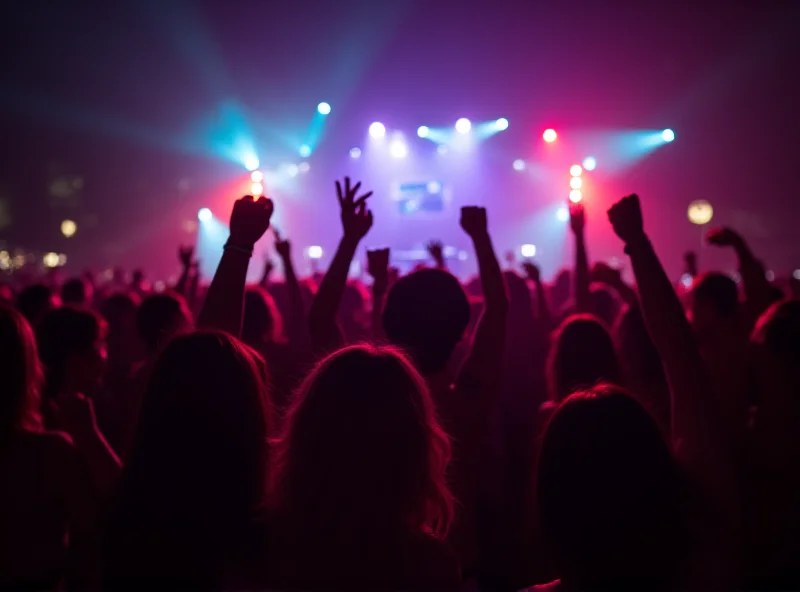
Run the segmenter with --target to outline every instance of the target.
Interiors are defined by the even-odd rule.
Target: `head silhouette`
[[[622,379],[619,363],[610,334],[601,321],[590,315],[574,315],[567,318],[561,325],[555,334],[548,362],[548,377],[550,396],[553,401],[559,402],[577,390],[590,387],[600,382],[608,382],[621,385]]]
[[[681,511],[681,481],[678,469],[656,423],[634,399],[617,387],[603,385],[576,393],[565,400],[551,418],[543,437],[538,464],[537,485],[538,514],[544,538],[564,582],[574,589],[672,589],[682,576],[682,550],[686,548]]]
[[[444,476],[450,453],[449,441],[437,422],[426,383],[408,360],[394,348],[359,345],[342,349],[322,360],[304,381],[287,416],[284,434],[277,445],[273,484],[273,494],[278,520],[286,519],[299,537],[320,535],[326,540],[347,533],[382,533],[389,536],[428,531],[441,537],[446,533],[451,520],[453,503]]]
[[[222,332],[201,332],[174,338],[159,356],[153,368],[142,405],[131,455],[124,469],[108,535],[109,571],[112,584],[135,583],[139,579],[197,586],[219,583],[223,562],[236,560],[237,546],[243,544],[264,500],[266,481],[269,413],[264,362],[252,349]]]
[[[61,293],[62,303],[80,306],[87,306],[91,304],[93,293],[93,286],[83,278],[77,277],[69,280],[62,286]]]
[[[752,341],[759,346],[760,387],[771,389],[773,397],[778,393],[791,398],[792,404],[800,405],[800,300],[785,300],[774,304],[760,316],[752,335]]]
[[[180,296],[170,293],[148,295],[142,302],[138,309],[136,322],[138,332],[149,354],[154,355],[175,335],[191,328],[191,315],[185,302]]]
[[[613,326],[619,314],[620,306],[618,299],[614,293],[602,285],[592,284],[590,294],[592,305],[592,309],[599,318],[608,326]]]
[[[0,439],[4,439],[10,431],[21,429],[36,429],[41,427],[39,408],[40,401],[39,396],[43,378],[37,351],[36,342],[32,329],[23,315],[10,307],[0,304],[0,349],[3,353],[0,357],[0,375],[4,384],[0,398]]]
[[[42,317],[47,311],[60,305],[60,298],[48,287],[42,284],[36,284],[26,288],[18,295],[17,302],[17,308],[25,317],[32,326],[36,327]]]
[[[247,343],[254,346],[267,342],[276,342],[283,339],[283,326],[282,317],[274,299],[269,292],[260,287],[251,287],[246,290],[245,297],[244,317],[242,339]]]
[[[462,286],[452,274],[438,269],[422,269],[398,280],[389,291],[383,314],[383,326],[388,339],[408,352],[422,373],[428,375],[444,370],[456,346],[462,338],[470,320],[470,305]]]
[[[739,308],[739,299],[737,286],[733,279],[721,273],[708,273],[697,279],[692,290],[692,321],[697,333],[702,336],[708,333],[714,333],[721,327],[733,325],[737,319]]]

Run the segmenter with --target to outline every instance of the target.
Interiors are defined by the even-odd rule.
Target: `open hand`
[[[433,259],[439,267],[444,267],[444,261],[443,246],[441,242],[436,240],[433,240],[428,243],[426,247],[428,252]]]
[[[180,246],[178,250],[178,254],[179,260],[184,268],[190,268],[193,262],[194,248],[193,246]]]
[[[525,261],[522,263],[522,267],[526,274],[529,279],[535,283],[539,283],[541,280],[541,276],[539,267],[530,261]]]
[[[270,221],[274,208],[272,200],[264,196],[255,201],[253,196],[247,195],[237,200],[234,204],[231,216],[230,227],[230,242],[243,247],[252,248],[263,235],[269,227]]]
[[[621,240],[627,244],[635,242],[644,238],[643,221],[639,197],[635,193],[623,198],[608,210],[608,216],[614,231]]]
[[[389,272],[388,267],[390,252],[390,248],[380,249],[367,251],[367,270],[370,276],[374,279],[375,285],[375,289],[379,291],[384,291],[388,288]]]
[[[361,185],[360,181],[351,187],[350,177],[345,177],[344,184],[344,190],[340,181],[336,181],[337,194],[341,210],[341,219],[345,237],[360,241],[369,231],[373,223],[372,212],[366,208],[366,201],[374,193],[370,191],[356,198]]]
[[[482,207],[472,206],[466,206],[461,208],[460,224],[462,228],[473,240],[477,237],[487,234],[487,220],[486,209]]]
[[[743,242],[743,240],[739,234],[731,228],[725,227],[721,228],[716,228],[709,231],[706,236],[706,239],[709,244],[721,247],[735,247]]]
[[[288,239],[284,240],[278,231],[273,229],[275,237],[275,249],[278,254],[282,259],[286,259],[290,257],[291,253],[291,245]]]
[[[582,204],[570,204],[569,212],[570,214],[570,225],[574,234],[582,234],[584,231],[586,218],[585,213],[585,209]]]

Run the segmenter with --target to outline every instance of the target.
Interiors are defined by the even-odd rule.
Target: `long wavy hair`
[[[37,351],[37,346],[33,331],[25,317],[19,311],[0,304],[0,375],[4,384],[0,400],[0,439],[6,437],[11,431],[23,429],[36,430],[43,426],[40,411],[40,394],[43,382],[43,373]]]
[[[319,362],[300,387],[287,415],[284,432],[276,444],[271,483],[271,505],[277,519],[301,537],[321,535],[325,539],[352,532],[411,533],[427,532],[442,539],[452,523],[454,500],[444,477],[450,454],[449,439],[438,423],[427,385],[410,361],[397,348],[356,345],[339,350]]]

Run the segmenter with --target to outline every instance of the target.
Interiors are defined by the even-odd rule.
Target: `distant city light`
[[[583,164],[583,168],[588,171],[594,171],[597,165],[596,159],[593,157],[589,156],[584,159]]]
[[[575,176],[570,179],[570,186],[572,189],[576,189],[576,190],[581,188],[583,183],[581,178],[579,177],[575,177]]]
[[[254,183],[260,183],[264,180],[264,175],[262,171],[258,170],[251,172],[251,181]]]
[[[308,256],[311,259],[321,259],[323,255],[323,250],[321,246],[309,246],[307,250]]]
[[[251,183],[251,194],[255,197],[261,196],[262,195],[264,190],[263,185],[264,184],[258,183]]]
[[[298,169],[300,173],[307,173],[310,169],[310,165],[309,163],[304,161],[305,162],[301,162],[298,166]]]
[[[198,219],[202,222],[209,222],[212,218],[212,211],[208,208],[201,208],[198,212]]]
[[[687,214],[690,222],[697,225],[704,225],[709,223],[713,216],[713,208],[709,202],[705,200],[694,200],[689,206]]]
[[[536,256],[536,246],[532,244],[523,244],[520,249],[522,257],[529,258]]]
[[[331,105],[326,102],[322,102],[320,103],[319,103],[317,108],[318,112],[322,115],[328,115],[331,111]]]
[[[465,134],[469,132],[471,128],[471,123],[469,119],[465,118],[461,118],[456,121],[455,127],[456,131],[462,134]]]
[[[565,222],[569,220],[569,209],[565,206],[560,206],[556,212],[557,220],[561,222]]]
[[[361,149],[357,147],[354,147],[350,149],[349,153],[351,158],[356,159],[360,158],[361,154]]]
[[[580,203],[582,200],[582,192],[578,189],[573,189],[569,194],[569,200],[573,203]]]
[[[521,159],[517,159],[513,161],[512,166],[514,170],[519,172],[524,171],[526,167],[526,163]]]
[[[578,177],[582,175],[583,170],[581,166],[577,164],[570,166],[570,174],[574,177]]]
[[[299,169],[298,165],[294,164],[290,164],[287,168],[287,173],[288,173],[290,177],[295,177],[299,174]]]
[[[423,126],[418,127],[417,132],[418,137],[423,138],[427,138],[429,134],[429,130],[430,131],[428,127],[423,125]]]
[[[557,134],[555,130],[551,128],[547,128],[543,133],[543,137],[544,141],[550,143],[554,142],[557,138]]]
[[[369,128],[369,132],[370,136],[376,139],[382,138],[385,136],[386,130],[385,126],[379,122],[373,122]]]
[[[249,155],[244,157],[243,162],[245,168],[249,171],[254,171],[259,168],[260,164],[259,159],[254,155]]]
[[[43,263],[45,267],[52,268],[59,266],[59,254],[52,252],[48,252],[43,257]]]
[[[77,230],[77,224],[73,221],[69,219],[66,219],[62,221],[60,228],[63,235],[68,238],[74,236]]]
[[[498,131],[503,131],[509,128],[509,121],[505,118],[500,118],[495,121],[495,126]]]
[[[675,134],[673,130],[668,128],[669,129],[664,129],[661,134],[662,139],[666,142],[672,142],[675,138]]]
[[[301,157],[306,158],[310,156],[312,151],[310,146],[306,144],[300,146],[298,152]]]
[[[408,154],[408,149],[404,141],[400,139],[396,139],[391,142],[390,147],[390,153],[393,158],[400,159],[405,158]]]

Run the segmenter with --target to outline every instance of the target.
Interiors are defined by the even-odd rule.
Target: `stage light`
[[[417,132],[418,137],[423,138],[427,138],[429,134],[430,129],[426,126],[422,126],[418,127]]]
[[[573,203],[580,203],[582,200],[582,192],[578,189],[573,189],[569,194],[569,200]]]
[[[408,150],[406,145],[401,139],[396,139],[391,142],[390,149],[390,153],[393,158],[400,159],[404,158],[408,155]]]
[[[514,170],[519,172],[524,171],[526,167],[526,163],[522,160],[521,159],[517,159],[513,161],[512,166]]]
[[[323,255],[323,250],[321,246],[309,246],[307,250],[308,256],[311,259],[321,259]]]
[[[565,222],[569,220],[569,211],[567,207],[561,205],[556,212],[557,220],[561,222]]]
[[[687,212],[689,221],[697,225],[704,225],[709,223],[713,216],[713,208],[709,202],[705,200],[695,200],[690,204]]]
[[[532,244],[523,244],[520,249],[522,257],[526,258],[530,258],[536,256],[536,246]]]
[[[304,158],[306,158],[310,156],[311,152],[311,147],[306,144],[302,145],[301,145],[298,151],[300,156]]]
[[[299,167],[295,164],[289,164],[287,168],[287,173],[288,173],[290,177],[296,177],[299,172]]]
[[[298,166],[299,172],[302,173],[307,173],[310,169],[310,164],[307,162],[301,162]]]
[[[77,225],[74,221],[67,219],[62,221],[60,229],[63,235],[68,238],[73,237],[77,230]]]
[[[59,254],[52,252],[48,252],[43,257],[43,263],[45,267],[52,268],[59,266]]]
[[[446,155],[448,153],[448,149],[447,145],[443,144],[441,144],[437,146],[437,153],[442,156]]]
[[[361,149],[357,147],[353,147],[355,148],[351,148],[349,152],[350,156],[352,159],[356,159],[360,158],[361,154]]]
[[[198,219],[202,222],[207,222],[211,220],[213,216],[211,210],[207,208],[201,208],[198,212]]]
[[[544,141],[550,143],[554,142],[557,138],[557,134],[555,130],[551,128],[547,128],[543,133],[543,137]]]
[[[243,158],[243,163],[245,167],[248,171],[254,171],[259,168],[260,164],[259,160],[256,156],[252,155],[248,155]]]
[[[800,280],[800,269],[795,269],[792,274],[794,279],[799,280]]]
[[[509,121],[505,118],[500,118],[495,121],[495,126],[498,131],[502,131],[506,130],[509,126]]]
[[[573,189],[580,189],[582,186],[582,179],[579,177],[572,177],[570,180],[570,187]]]
[[[251,194],[255,197],[261,196],[263,193],[263,189],[264,191],[263,185],[260,183],[251,183]]]
[[[264,173],[258,170],[257,171],[253,171],[251,174],[251,181],[254,183],[261,183],[264,178]]]
[[[440,182],[436,181],[432,181],[427,184],[427,189],[430,194],[437,194],[441,192],[442,190],[442,186]]]
[[[461,118],[456,122],[455,127],[456,131],[462,134],[465,134],[469,132],[471,128],[471,122],[466,118]]]
[[[318,112],[322,115],[328,115],[331,111],[331,105],[326,102],[322,102],[320,103],[319,103],[317,108]]]
[[[369,132],[370,136],[376,139],[382,138],[385,136],[386,130],[385,126],[379,122],[373,122],[369,128]]]
[[[675,138],[675,134],[673,130],[668,128],[669,129],[664,129],[661,134],[662,139],[666,142],[672,142]]]
[[[583,168],[588,171],[594,171],[597,165],[596,159],[594,157],[588,156],[590,157],[585,158],[583,162]]]
[[[579,165],[575,164],[570,167],[570,174],[574,177],[580,177],[583,171],[582,167]]]

